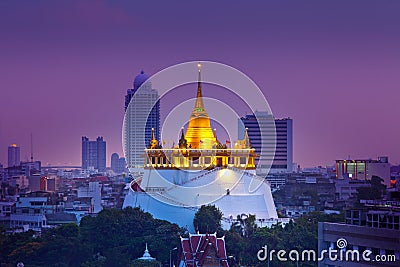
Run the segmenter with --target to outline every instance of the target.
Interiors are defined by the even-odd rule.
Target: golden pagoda
[[[201,65],[199,62],[198,67],[198,80],[197,95],[195,105],[193,110],[190,116],[189,122],[185,137],[189,148],[198,149],[211,149],[214,145],[216,143],[216,139],[212,130],[209,117],[207,112],[204,107],[201,84]]]
[[[149,168],[164,169],[212,169],[216,167],[224,167],[222,168],[232,167],[242,169],[255,169],[255,150],[251,146],[246,128],[245,138],[236,142],[234,148],[228,148],[228,144],[222,144],[217,140],[216,130],[211,128],[210,118],[204,106],[202,93],[201,74],[201,65],[199,62],[198,67],[198,81],[196,101],[194,108],[190,116],[188,126],[185,135],[183,126],[182,128],[178,146],[171,148],[162,148],[159,142],[155,138],[153,133],[148,149],[145,149],[145,169]]]

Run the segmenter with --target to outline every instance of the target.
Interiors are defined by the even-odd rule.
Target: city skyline
[[[314,1],[299,4],[294,1],[282,3],[230,3],[196,4],[180,3],[179,7],[160,2],[158,9],[152,9],[151,4],[109,1],[17,3],[3,0],[0,4],[0,23],[8,26],[0,28],[0,55],[2,59],[0,66],[1,109],[0,124],[0,163],[7,166],[7,147],[14,143],[21,147],[21,161],[30,160],[30,134],[33,134],[34,159],[43,163],[80,165],[80,136],[103,136],[107,142],[107,167],[113,152],[123,155],[121,135],[123,118],[123,99],[134,78],[143,69],[149,76],[168,66],[190,60],[210,60],[225,63],[241,70],[256,82],[266,96],[276,118],[289,117],[293,118],[293,145],[294,161],[304,167],[329,164],[333,165],[336,159],[388,156],[391,163],[400,164],[399,145],[400,127],[396,122],[398,118],[397,103],[400,98],[398,72],[400,68],[399,3],[388,1],[344,1],[333,4]],[[211,94],[206,85],[203,92],[206,96]]]

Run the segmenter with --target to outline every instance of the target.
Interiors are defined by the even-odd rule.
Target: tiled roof
[[[202,266],[204,261],[209,254],[210,253],[214,253],[219,262],[221,267],[229,267],[226,254],[224,237],[218,239],[215,232],[214,234],[189,234],[189,238],[181,238],[181,258],[185,263],[187,267],[195,267]]]

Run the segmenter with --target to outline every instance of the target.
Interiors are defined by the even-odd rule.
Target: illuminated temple
[[[161,147],[153,132],[151,141],[149,147],[145,151],[145,168],[168,169],[180,169],[184,170],[193,169],[191,170],[211,169],[217,167],[234,167],[242,169],[255,169],[255,150],[252,148],[246,130],[245,138],[236,142],[233,148],[228,148],[228,144],[221,144],[217,138],[216,130],[212,130],[209,116],[204,106],[202,94],[200,65],[199,64],[197,93],[195,105],[190,117],[186,133],[184,133],[184,128],[182,128],[178,146],[170,149],[165,149]]]
[[[203,101],[200,64],[199,64],[196,102],[190,116],[186,132],[182,128],[177,145],[171,148],[163,148],[154,135],[144,154],[145,159],[143,175],[133,181],[130,185],[130,190],[124,201],[124,206],[139,207],[145,211],[151,213],[155,218],[167,220],[193,231],[193,217],[198,208],[204,204],[211,204],[217,206],[223,214],[223,227],[228,229],[238,216],[256,215],[258,225],[265,226],[276,223],[277,215],[271,192],[270,185],[262,178],[255,175],[255,159],[257,155],[251,145],[246,131],[243,141],[239,140],[231,147],[229,143],[222,144],[218,139],[216,131],[211,128],[210,118],[207,112]],[[258,181],[258,186],[254,186]]]

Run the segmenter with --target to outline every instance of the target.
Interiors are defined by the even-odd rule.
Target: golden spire
[[[250,140],[248,134],[248,128],[246,127],[245,131],[244,144],[245,148],[251,148],[251,145]]]
[[[212,148],[216,140],[210,124],[210,119],[206,110],[205,110],[202,96],[201,79],[201,63],[197,63],[198,71],[198,82],[197,95],[194,109],[191,114],[188,127],[186,133],[185,137],[188,144],[193,148],[200,148],[201,143],[201,147],[207,149]]]
[[[197,94],[195,107],[195,111],[199,112],[204,111],[204,105],[202,97],[201,79],[201,66],[202,66],[200,62],[197,64],[198,70],[198,83]]]
[[[152,128],[152,135],[150,143],[150,147],[148,147],[152,149],[157,148],[158,144],[158,140],[156,140],[154,132],[154,128]]]

